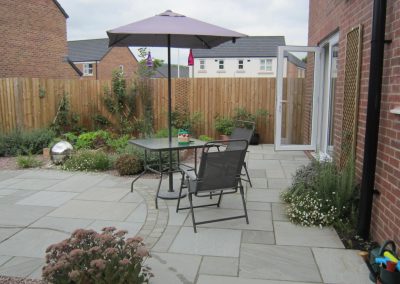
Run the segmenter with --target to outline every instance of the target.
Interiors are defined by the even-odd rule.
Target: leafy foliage
[[[50,129],[40,129],[29,132],[25,132],[18,129],[8,134],[0,134],[0,156],[12,156],[33,154],[37,154],[41,153],[43,148],[46,148],[55,137],[55,132]]]
[[[17,159],[17,164],[19,168],[30,168],[39,167],[43,164],[42,163],[41,161],[36,159],[36,157],[30,154],[26,156],[18,156]]]
[[[75,153],[68,159],[65,162],[61,168],[65,170],[76,171],[104,171],[110,169],[112,164],[107,154],[101,151],[83,150]]]
[[[97,149],[106,145],[108,139],[110,139],[110,133],[106,131],[100,130],[99,131],[89,132],[83,133],[79,135],[76,141],[75,146],[76,149]]]
[[[215,120],[215,128],[220,134],[227,135],[231,135],[232,132],[234,128],[234,123],[233,119],[227,117],[223,117],[217,116]]]
[[[237,124],[239,120],[240,121],[244,121],[255,122],[259,117],[263,117],[267,118],[268,116],[268,111],[263,109],[258,109],[254,114],[248,111],[245,108],[241,107],[240,108],[236,108],[234,111],[233,119]],[[248,123],[243,123],[239,122],[240,124],[235,126],[246,127],[252,127],[252,124]]]
[[[116,160],[115,167],[121,176],[126,175],[133,175],[139,173],[143,170],[143,166],[142,162],[138,156],[136,155],[129,154],[126,154],[122,155]]]
[[[159,130],[154,134],[154,137],[159,138],[168,138],[169,133],[168,128],[164,128]],[[173,137],[177,137],[178,135],[178,129],[177,129],[174,127],[172,127],[171,132],[171,136]]]
[[[287,211],[290,220],[301,225],[312,226],[312,225],[321,226],[338,225],[350,222],[357,208],[357,192],[355,188],[354,163],[350,162],[343,170],[339,171],[334,163],[325,161],[319,162],[314,160],[311,164],[300,169],[295,174],[293,183],[289,190],[283,193],[282,198],[290,204]]]
[[[198,139],[202,141],[208,142],[214,140],[213,138],[206,135],[200,135]]]
[[[43,269],[43,278],[46,282],[55,284],[70,283],[84,284],[105,283],[119,283],[134,284],[147,283],[152,274],[149,268],[143,265],[144,259],[150,255],[141,237],[125,238],[127,231],[122,230],[118,231],[113,227],[105,227],[100,234],[92,230],[79,229],[73,232],[71,237],[59,243],[49,246],[46,251],[46,264]]]
[[[82,129],[78,126],[80,118],[79,115],[70,111],[70,104],[68,96],[65,92],[59,104],[58,110],[55,117],[51,127],[57,134],[63,133],[69,131],[74,131],[78,132]]]
[[[197,127],[199,126],[203,119],[203,116],[201,112],[195,112],[192,114],[187,113],[189,112],[172,112],[172,126],[178,129],[183,129],[188,131],[189,133],[194,134]]]

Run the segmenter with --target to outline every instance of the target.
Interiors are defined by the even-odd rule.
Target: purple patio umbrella
[[[172,139],[171,132],[171,113],[172,109],[171,102],[171,58],[170,47],[181,48],[185,48],[208,49],[219,45],[229,40],[235,41],[236,38],[245,37],[246,35],[214,25],[210,24],[167,10],[165,12],[149,18],[116,28],[107,32],[109,39],[109,47],[116,46],[124,47],[129,46],[141,46],[168,47],[168,133],[170,144]],[[173,186],[172,173],[170,173],[169,180],[169,195],[172,199]],[[169,164],[172,169],[172,155],[170,151]]]

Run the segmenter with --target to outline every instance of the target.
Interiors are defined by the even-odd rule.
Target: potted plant
[[[268,116],[268,111],[263,109],[258,109],[254,114],[249,112],[244,108],[236,108],[235,111],[233,118],[234,121],[245,121],[254,122],[254,124],[259,117],[263,117],[267,118]],[[255,129],[252,137],[250,143],[250,145],[258,145],[260,141],[260,136],[256,129]],[[243,124],[239,126],[244,127],[252,127],[252,124],[248,123],[250,124],[243,123]]]
[[[229,140],[229,134],[230,136],[234,128],[234,121],[232,118],[217,116],[215,120],[215,128],[218,133],[220,133],[220,139],[223,140]]]

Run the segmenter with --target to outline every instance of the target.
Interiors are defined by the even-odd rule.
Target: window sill
[[[197,73],[207,73],[207,70],[198,70]]]
[[[236,73],[245,73],[245,70],[237,70]]]
[[[92,74],[83,74],[83,76],[88,76],[89,77],[94,75]]]
[[[264,74],[274,74],[274,72],[270,71],[260,71],[257,73],[261,75]]]
[[[226,73],[226,71],[224,70],[217,70],[217,73]]]

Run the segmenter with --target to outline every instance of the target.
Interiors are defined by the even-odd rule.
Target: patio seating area
[[[355,250],[346,250],[334,229],[307,228],[296,226],[289,222],[284,212],[284,206],[280,200],[280,193],[290,184],[292,175],[298,167],[309,162],[306,155],[300,151],[275,152],[272,145],[250,146],[246,161],[253,187],[244,182],[249,224],[243,219],[197,225],[197,233],[193,232],[192,223],[188,209],[175,213],[177,200],[158,200],[158,211],[153,203],[159,180],[153,175],[143,177],[135,183],[132,194],[129,187],[133,179],[103,174],[42,170],[0,171],[0,275],[16,276],[40,279],[46,246],[65,239],[77,228],[90,228],[98,230],[108,225],[127,230],[129,235],[140,235],[151,249],[152,258],[146,260],[155,276],[150,283],[249,284],[343,283],[362,284],[368,283],[368,270]],[[196,208],[197,221],[234,216],[243,212],[240,193],[223,196],[220,208]],[[168,190],[167,178],[162,184],[161,190]],[[181,199],[182,207],[188,206],[188,199]],[[175,185],[179,184],[180,174],[175,174]],[[209,198],[201,198],[199,202],[209,202]]]

